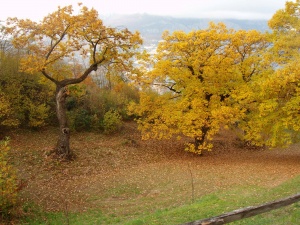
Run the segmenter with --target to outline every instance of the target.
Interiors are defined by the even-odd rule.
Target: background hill
[[[207,28],[210,21],[216,22],[224,22],[229,28],[249,30],[254,29],[262,31],[268,30],[267,20],[249,20],[227,19],[215,19],[193,18],[177,18],[165,16],[158,16],[146,14],[134,14],[132,15],[112,15],[107,17],[103,19],[105,23],[111,26],[116,27],[126,27],[132,31],[138,30],[143,37],[146,45],[152,44],[156,44],[161,38],[163,31],[168,30],[172,32],[176,30],[180,30],[188,32],[194,29],[203,29]]]

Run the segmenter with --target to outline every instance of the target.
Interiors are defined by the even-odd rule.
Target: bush
[[[70,126],[70,128],[74,131],[79,131],[77,132],[83,131],[87,131],[91,130],[92,122],[92,117],[89,112],[85,109],[77,109],[73,111],[70,111],[67,113],[68,115]]]
[[[19,55],[2,52],[2,56],[0,62],[0,72],[1,70],[0,81],[0,129],[19,126],[25,128],[37,128],[45,126],[53,117],[51,111],[55,111],[53,94],[55,89],[54,85],[47,80],[41,79],[39,74],[27,74],[19,71]]]
[[[10,102],[10,98],[9,100],[6,95],[0,90],[0,126],[5,127],[14,127],[19,125],[19,121],[15,118],[13,116],[13,109]]]
[[[104,131],[106,134],[116,132],[120,129],[122,122],[119,120],[128,120],[133,119],[127,113],[127,104],[131,101],[138,102],[138,90],[124,83],[116,86],[113,89],[101,88],[95,85],[87,85],[85,83],[74,85],[69,88],[70,95],[67,99],[67,112],[70,128],[75,131]]]
[[[119,113],[113,110],[109,110],[111,111],[106,112],[103,119],[103,125],[104,131],[106,134],[110,134],[119,131],[122,125],[122,119]]]
[[[79,131],[90,130],[91,126],[91,116],[89,112],[87,110],[83,109],[78,109],[75,115],[74,122],[74,127],[76,131]]]
[[[7,138],[4,140],[0,141],[0,216],[1,214],[3,220],[3,218],[8,218],[10,214],[10,210],[12,209],[16,202],[17,196],[17,188],[16,173],[14,169],[8,162],[8,153],[10,149],[9,144],[9,139]]]

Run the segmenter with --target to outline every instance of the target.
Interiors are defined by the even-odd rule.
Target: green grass
[[[267,188],[255,186],[237,186],[226,190],[213,193],[202,197],[191,204],[175,208],[162,209],[145,215],[132,212],[132,214],[120,217],[114,214],[104,215],[100,210],[91,211],[83,213],[72,214],[66,215],[66,213],[44,213],[37,210],[32,217],[23,220],[23,224],[61,224],[69,224],[73,225],[90,224],[113,224],[140,225],[179,224],[183,223],[215,216],[240,208],[246,207],[252,205],[257,205],[289,196],[299,192],[300,176],[273,188]],[[250,218],[238,221],[231,224],[248,224],[263,225],[274,224],[282,225],[299,224],[300,218],[300,202],[295,204]],[[124,190],[117,190],[122,192]]]
[[[49,213],[43,212],[36,208],[32,207],[28,210],[30,211],[32,216],[22,219],[24,220],[20,223],[23,224],[37,225],[46,224],[57,225],[70,224],[74,225],[105,224],[116,224],[120,222],[120,219],[118,218],[114,215],[103,215],[101,211],[90,211],[83,213],[69,213],[65,212]]]

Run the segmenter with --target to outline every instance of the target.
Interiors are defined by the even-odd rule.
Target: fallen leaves
[[[258,185],[264,187],[276,186],[300,173],[299,160],[300,156],[299,145],[295,145],[286,150],[278,149],[271,150],[263,149],[251,149],[238,145],[235,134],[227,130],[217,135],[212,152],[205,152],[201,157],[184,151],[184,140],[155,140],[142,141],[134,123],[126,123],[122,134],[106,136],[94,133],[74,133],[71,142],[77,157],[73,162],[63,162],[45,157],[44,152],[55,144],[56,136],[55,130],[49,129],[34,133],[21,132],[12,137],[12,153],[21,178],[26,180],[27,185],[21,192],[22,197],[27,201],[35,203],[50,211],[64,211],[67,203],[69,211],[83,211],[96,208],[108,213],[130,214],[137,211],[152,210],[185,204],[191,201],[191,171],[194,181],[195,199],[210,193],[239,185]]]

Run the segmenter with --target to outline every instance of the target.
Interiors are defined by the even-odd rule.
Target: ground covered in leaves
[[[22,181],[21,197],[23,202],[33,203],[48,211],[58,211],[83,212],[90,209],[99,209],[104,213],[129,216],[142,212],[174,207],[189,203],[204,195],[236,186],[252,186],[274,187],[300,174],[300,145],[294,145],[286,149],[274,149],[252,148],[243,146],[232,132],[224,131],[219,134],[214,141],[215,148],[210,152],[205,152],[201,157],[184,151],[184,140],[166,140],[160,141],[154,140],[142,141],[135,123],[127,123],[120,134],[110,136],[96,133],[73,133],[71,137],[71,145],[77,157],[74,161],[66,162],[57,161],[46,155],[55,144],[56,136],[56,129],[50,128],[37,132],[33,131],[19,131],[11,134],[11,143],[14,162],[18,170],[18,174]]]

